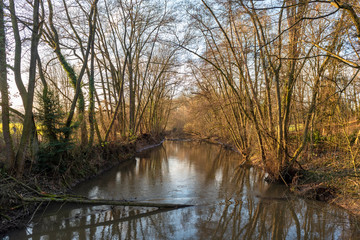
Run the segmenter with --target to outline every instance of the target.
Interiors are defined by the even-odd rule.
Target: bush
[[[62,174],[68,169],[69,156],[68,152],[72,149],[74,145],[72,143],[63,141],[52,141],[47,143],[41,144],[38,153],[38,160],[35,169],[38,172],[42,172],[46,174],[53,173],[57,173]]]
[[[69,151],[75,145],[64,137],[71,131],[71,128],[66,127],[62,121],[65,115],[62,110],[59,99],[50,89],[44,89],[42,93],[38,93],[39,105],[37,117],[39,120],[41,127],[41,132],[44,138],[38,152],[38,160],[35,168],[38,172],[53,173],[58,173],[62,174],[66,171],[68,164]],[[67,158],[67,161],[63,160]]]

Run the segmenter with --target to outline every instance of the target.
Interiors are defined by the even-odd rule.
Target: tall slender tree
[[[2,130],[4,139],[6,146],[6,158],[4,163],[6,169],[11,169],[13,166],[15,161],[15,157],[10,132],[9,106],[8,84],[7,81],[7,71],[6,48],[6,35],[5,31],[4,8],[4,4],[3,0],[1,0],[0,3],[0,84],[1,98],[2,120]]]
[[[38,45],[40,37],[40,31],[41,27],[39,21],[39,14],[40,2],[39,0],[35,0],[33,6],[32,27],[30,56],[29,77],[28,87],[27,94],[27,98],[25,106],[25,115],[23,125],[23,130],[21,138],[20,143],[16,156],[17,172],[17,176],[21,177],[23,173],[25,164],[26,151],[30,137],[33,126],[33,109],[34,95],[36,75],[36,61],[38,54]]]

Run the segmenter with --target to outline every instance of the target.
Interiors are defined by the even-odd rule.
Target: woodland
[[[282,182],[301,192],[295,185],[316,187],[347,200],[343,205],[353,205],[353,210],[359,213],[360,125],[360,2],[356,0],[202,0],[195,1],[173,0],[0,0],[0,65],[1,121],[0,151],[1,185],[22,180],[38,184],[41,178],[71,186],[71,179],[80,179],[95,173],[111,162],[111,157],[124,159],[133,153],[137,143],[148,144],[158,142],[166,135],[170,138],[188,137],[224,143],[239,152],[243,162],[260,166],[268,173],[268,180]],[[1,201],[10,195],[10,189],[1,188]]]

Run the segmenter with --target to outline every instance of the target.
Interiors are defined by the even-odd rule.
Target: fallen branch
[[[12,180],[16,183],[20,185],[26,189],[30,191],[39,195],[43,195],[40,192],[32,188],[26,184],[19,180],[9,175],[8,174],[8,178]]]
[[[72,203],[81,204],[98,205],[102,205],[125,206],[147,207],[168,208],[173,208],[173,209],[193,206],[194,205],[184,204],[180,204],[162,203],[140,202],[122,200],[118,200],[96,199],[79,198],[69,197],[60,197],[62,198],[56,197],[21,197],[22,201],[27,202],[49,202]]]

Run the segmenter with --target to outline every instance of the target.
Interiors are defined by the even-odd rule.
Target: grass
[[[23,124],[21,123],[10,123],[10,134],[12,135],[16,134],[20,135],[22,132],[23,128]],[[44,135],[42,134],[43,132],[43,126],[39,124],[37,124],[36,127],[37,129],[37,133],[40,135]],[[2,134],[3,130],[2,122],[1,124],[0,122],[0,134]]]
[[[290,125],[289,128],[289,132],[293,132],[297,130],[302,130],[304,126],[304,124],[297,124],[297,127],[294,123],[293,125]]]
[[[17,133],[21,133],[23,128],[23,124],[21,123],[10,123],[10,133],[13,134]],[[1,134],[3,130],[3,126],[1,122],[0,124],[0,132]],[[15,130],[16,132],[13,131]]]

